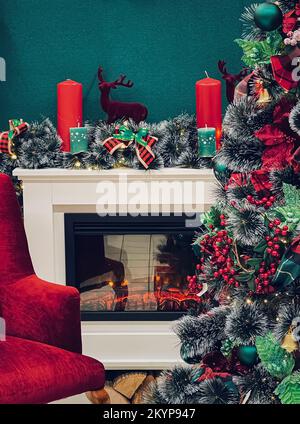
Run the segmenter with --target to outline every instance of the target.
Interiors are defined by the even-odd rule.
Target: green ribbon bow
[[[22,124],[23,122],[23,120],[19,119],[12,119],[9,121],[9,125],[10,129],[8,133],[8,137],[10,141],[11,140],[14,138],[15,132],[15,128]]]
[[[130,143],[135,142],[145,147],[146,147],[148,143],[143,139],[147,137],[149,130],[146,128],[140,128],[137,133],[136,133],[130,129],[125,125],[121,125],[121,126],[117,128],[117,132],[113,134],[113,138],[123,142],[128,142]]]

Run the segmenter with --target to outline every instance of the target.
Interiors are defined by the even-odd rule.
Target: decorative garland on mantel
[[[106,170],[122,166],[137,169],[145,169],[138,157],[135,143],[130,144],[126,149],[118,149],[112,154],[104,147],[103,142],[114,134],[119,124],[108,124],[104,121],[100,121],[93,125],[87,122],[89,141],[88,151],[75,154],[60,152],[61,141],[52,122],[48,118],[40,122],[32,122],[28,131],[14,138],[13,154],[0,154],[0,172],[12,175],[14,168],[33,169],[54,168],[75,169]],[[200,169],[212,167],[212,160],[208,158],[201,158],[198,154],[198,144],[196,122],[195,117],[187,114],[182,114],[172,119],[163,121],[155,124],[143,123],[137,125],[130,120],[126,125],[136,134],[142,129],[147,129],[150,135],[157,138],[152,150],[155,157],[147,169],[155,169],[175,167]]]

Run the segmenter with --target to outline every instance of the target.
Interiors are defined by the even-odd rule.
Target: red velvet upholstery
[[[9,177],[0,174],[0,316],[5,318],[8,341],[0,342],[0,403],[45,403],[65,397],[91,390],[101,389],[104,384],[104,372],[102,364],[94,360],[81,355],[80,300],[78,291],[74,288],[45,282],[37,277],[34,273],[22,220],[14,189]]]
[[[79,292],[74,288],[45,282],[34,275],[30,275],[12,284],[0,288],[0,303],[2,306],[2,316],[6,322],[6,329],[8,334],[14,336],[37,341],[79,353],[81,353],[80,303]]]
[[[8,176],[0,174],[0,286],[4,284],[12,284],[19,279],[34,273],[30,257],[26,238],[21,217],[20,211],[13,186]]]
[[[1,403],[14,404],[19,403],[23,404],[34,403],[47,403],[56,400],[58,397],[63,398],[67,397],[90,390],[96,390],[103,386],[105,377],[103,366],[97,361],[82,355],[70,352],[40,343],[12,337],[8,337],[6,342],[0,342],[0,395]]]

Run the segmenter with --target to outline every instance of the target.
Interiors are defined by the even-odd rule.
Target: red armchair
[[[0,341],[0,403],[5,404],[46,403],[88,391],[91,400],[100,403],[109,401],[103,388],[105,381],[105,373],[103,365],[94,359],[81,355],[80,300],[78,291],[74,288],[48,283],[38,278],[34,273],[20,212],[13,186],[8,176],[0,174],[0,317],[4,317],[6,324],[6,341]]]

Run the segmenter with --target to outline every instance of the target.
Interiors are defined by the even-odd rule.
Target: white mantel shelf
[[[32,170],[24,169],[15,169],[13,175],[23,182],[24,206],[24,220],[31,256],[37,275],[45,280],[66,285],[65,267],[64,213],[95,213],[99,208],[99,196],[97,189],[99,183],[112,182],[118,188],[122,190],[120,181],[125,179],[130,183],[135,181],[144,183],[146,188],[153,182],[172,182],[183,183],[185,194],[184,206],[192,211],[196,208],[198,213],[208,209],[214,202],[215,179],[212,170],[208,169],[198,170],[194,169],[168,168],[147,171],[124,168],[117,168],[112,170],[100,171],[53,169]],[[179,351],[179,341],[173,331],[171,322],[82,322],[82,328],[84,353],[102,361],[107,369],[165,369],[173,366],[181,361]],[[199,183],[201,196],[195,197],[195,189],[188,190],[186,183]],[[143,199],[141,212],[149,212],[149,197],[145,194]],[[155,198],[157,211],[161,211],[162,206],[161,201]],[[174,212],[183,207],[174,201]],[[116,206],[112,204],[108,212],[116,212]]]
[[[72,181],[72,182],[97,180],[106,178],[113,179],[119,178],[120,176],[125,175],[130,179],[137,178],[147,181],[153,179],[164,180],[177,179],[182,180],[199,179],[206,182],[215,182],[213,171],[209,169],[170,168],[164,168],[157,170],[147,170],[149,171],[131,169],[131,168],[120,167],[108,170],[71,170],[55,168],[37,169],[39,170],[17,168],[13,171],[13,175],[24,181],[49,181],[53,182],[64,181]]]

